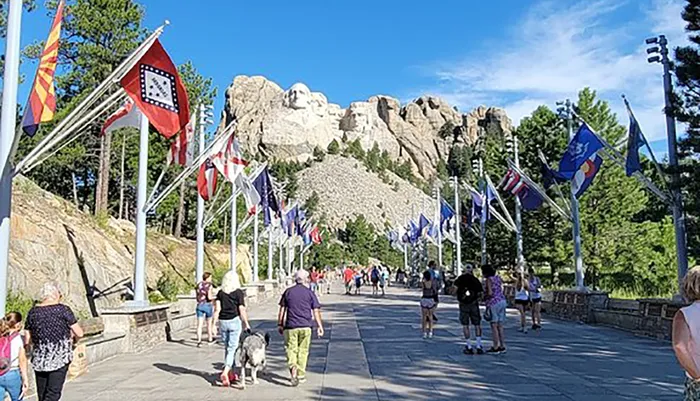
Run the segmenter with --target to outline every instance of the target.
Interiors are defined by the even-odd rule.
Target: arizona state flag
[[[54,83],[54,77],[57,64],[59,40],[60,36],[64,5],[62,0],[58,6],[54,20],[47,40],[40,58],[39,64],[35,78],[24,113],[22,124],[22,129],[27,135],[32,136],[37,132],[40,123],[51,121],[55,115],[56,105],[56,97]]]
[[[150,48],[134,66],[121,80],[121,84],[125,91],[160,134],[169,139],[177,133],[184,129],[190,120],[189,106],[187,93],[175,66],[157,38]]]

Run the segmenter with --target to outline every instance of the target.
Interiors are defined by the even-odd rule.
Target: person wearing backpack
[[[24,347],[24,341],[19,332],[21,328],[22,315],[18,312],[9,312],[0,322],[0,395],[4,400],[5,394],[9,395],[11,401],[21,400],[26,393],[28,388],[27,363],[27,358]]]
[[[215,328],[213,322],[213,314],[214,316],[213,303],[215,296],[212,281],[212,276],[210,272],[205,272],[200,283],[197,284],[196,291],[196,295],[197,305],[196,309],[197,323],[197,347],[201,347],[203,326],[206,319],[208,341],[209,343],[213,342]]]
[[[476,339],[476,354],[483,354],[482,341],[481,317],[478,302],[484,291],[481,282],[473,275],[473,265],[468,263],[465,267],[464,273],[457,278],[454,284],[456,288],[456,294],[459,305],[459,318],[462,325],[466,343],[463,353],[472,356],[475,352],[472,346],[472,340],[470,328],[470,323],[474,328]]]
[[[370,280],[371,278],[372,288],[372,295],[378,295],[379,289],[378,287],[380,279],[380,274],[379,270],[377,266],[374,266],[371,271]]]
[[[63,297],[57,283],[48,282],[43,285],[39,298],[40,302],[29,311],[26,321],[26,335],[25,342],[32,345],[32,364],[35,373],[38,401],[60,401],[64,384],[69,366],[73,358],[73,347],[74,339],[80,339],[84,333],[71,309],[67,306],[61,303]]]

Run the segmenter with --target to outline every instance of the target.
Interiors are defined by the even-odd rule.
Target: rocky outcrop
[[[133,275],[135,239],[135,227],[131,222],[113,219],[100,221],[93,216],[80,211],[72,204],[43,190],[24,177],[17,177],[14,184],[12,210],[9,278],[8,287],[14,292],[32,298],[36,297],[42,284],[52,279],[61,285],[66,302],[82,316],[89,316],[92,311],[87,295],[90,289],[94,290],[96,310],[120,304],[123,296],[129,294]],[[164,275],[181,278],[190,283],[194,281],[195,242],[184,239],[180,239],[149,231],[147,246],[147,287],[155,290],[158,279]],[[211,271],[213,267],[224,268],[228,265],[229,247],[207,244],[205,248],[205,269]],[[247,250],[242,246],[239,250],[239,260],[243,260]],[[250,265],[243,263],[239,268]]]
[[[431,220],[435,210],[435,201],[419,189],[390,172],[385,172],[385,179],[380,178],[377,174],[367,171],[362,162],[346,157],[328,155],[323,162],[316,163],[298,174],[298,192],[302,205],[315,191],[319,196],[317,215],[325,215],[325,221],[328,226],[338,228],[344,227],[345,223],[359,215],[363,215],[378,231],[383,232],[388,224],[393,227],[405,225],[408,219],[417,217],[422,211]]]
[[[392,159],[400,161],[410,160],[415,172],[427,179],[435,175],[440,160],[446,161],[452,145],[473,146],[479,137],[484,135],[509,136],[513,125],[503,109],[480,107],[466,114],[462,114],[443,100],[433,96],[423,96],[403,106],[397,99],[387,96],[373,96],[367,101],[352,102],[347,109],[328,102],[323,93],[313,92],[303,83],[296,83],[286,91],[264,77],[237,76],[226,92],[226,99],[220,127],[224,127],[234,120],[238,122],[237,131],[242,145],[249,154],[261,154],[274,159],[305,161],[311,158],[315,147],[325,150],[333,140],[340,141],[344,136],[349,141],[358,140],[365,150],[370,150],[376,143],[381,151],[386,151]]]

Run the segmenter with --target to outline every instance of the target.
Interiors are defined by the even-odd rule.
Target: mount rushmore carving
[[[381,151],[386,151],[393,160],[410,162],[416,174],[428,178],[435,174],[439,160],[446,160],[451,146],[473,146],[479,136],[486,135],[506,136],[511,134],[512,124],[503,109],[480,107],[466,114],[462,114],[438,97],[423,96],[403,106],[395,98],[381,95],[372,97],[367,101],[352,102],[345,110],[336,104],[330,103],[321,92],[312,92],[304,83],[295,83],[286,92],[275,83],[261,76],[237,76],[227,91],[221,124],[222,128],[235,119],[238,123],[237,130],[242,147],[251,154],[261,153],[268,157],[283,160],[305,161],[313,156],[314,147],[325,151],[333,139],[340,143],[345,135],[348,142],[358,139],[364,150],[370,150],[376,143]],[[441,137],[438,133],[448,122],[454,127],[453,134]]]

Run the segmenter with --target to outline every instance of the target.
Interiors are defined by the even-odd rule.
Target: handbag
[[[493,318],[491,308],[487,306],[485,310],[485,312],[483,316],[483,319],[488,322],[491,322]]]

